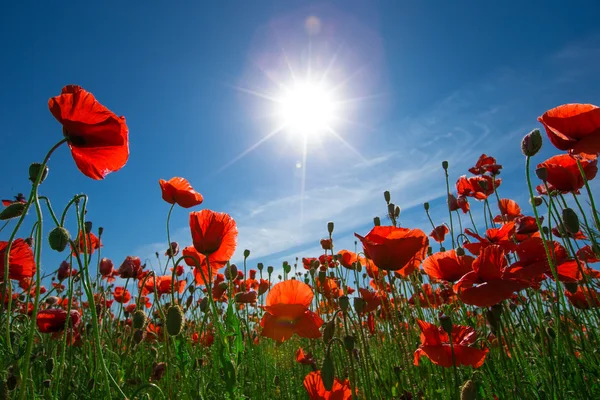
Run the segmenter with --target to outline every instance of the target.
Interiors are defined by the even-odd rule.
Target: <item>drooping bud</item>
[[[330,221],[327,224],[327,229],[329,234],[331,235],[333,233],[334,229],[334,222]]]
[[[536,175],[539,179],[543,181],[547,181],[548,176],[548,172],[546,168],[544,167],[542,167],[535,170]]]
[[[202,312],[206,312],[208,309],[208,297],[205,297],[200,301],[199,306],[199,307]]]
[[[451,334],[453,329],[453,326],[452,321],[450,317],[446,315],[443,315],[439,317],[441,327],[446,333]]]
[[[323,383],[324,388],[328,391],[331,391],[332,389],[335,377],[335,372],[333,360],[328,351],[325,356],[321,370],[321,376]]]
[[[394,215],[397,219],[400,215],[400,207],[398,206],[396,206],[394,210]]]
[[[134,329],[143,329],[145,326],[147,321],[147,317],[145,313],[141,310],[137,310],[133,313],[132,320],[132,324]],[[191,298],[193,297],[188,297]]]
[[[21,216],[24,212],[25,210],[26,204],[20,202],[16,202],[9,205],[0,212],[0,220],[7,220]]]
[[[170,336],[177,336],[181,331],[183,327],[185,320],[184,314],[182,308],[177,305],[171,305],[167,311],[166,322],[167,327],[167,331]]]
[[[326,323],[323,333],[323,342],[327,344],[333,337],[335,333],[335,318],[332,318],[331,320]]]
[[[340,308],[343,312],[347,312],[347,311],[349,307],[349,300],[348,296],[344,295],[342,296],[340,296],[339,300],[338,300]]]
[[[476,400],[477,390],[476,384],[471,380],[467,380],[464,384],[461,389],[460,396],[460,400]]]
[[[543,200],[541,196],[537,196],[533,197],[533,204],[530,198],[530,204],[534,205],[537,207],[541,206],[543,204]]]
[[[384,198],[386,202],[387,203],[389,204],[391,200],[391,196],[389,191],[385,190],[387,191],[384,191]]]
[[[224,277],[228,280],[235,279],[238,273],[238,270],[236,265],[234,264],[232,264],[225,268]]]
[[[29,170],[29,179],[34,183],[39,179],[40,184],[44,181],[48,174],[49,169],[46,165],[42,170],[42,164],[40,163],[35,162],[30,165]],[[41,173],[41,178],[40,176]]]
[[[59,226],[53,229],[49,234],[48,239],[50,246],[50,248],[59,252],[64,251],[68,244],[70,239],[70,235],[68,231],[64,228]]]
[[[47,374],[52,374],[55,364],[54,358],[51,357],[47,359],[45,365],[45,370]]]
[[[528,157],[534,156],[541,149],[542,145],[542,136],[539,129],[534,129],[523,138],[521,144],[521,149],[524,155]]]
[[[463,256],[465,255],[465,251],[464,248],[459,246],[459,247],[456,248],[456,252],[455,250],[457,256]]]
[[[363,312],[365,305],[364,299],[360,297],[355,297],[353,300],[354,305],[354,309],[355,309],[358,314],[359,312],[359,314]]]
[[[580,228],[580,224],[579,219],[575,211],[570,208],[564,208],[562,211],[563,224],[565,228],[569,233],[574,234],[578,233]]]
[[[374,226],[379,226],[381,225],[381,221],[379,217],[377,215],[375,218],[374,216],[373,223],[374,221]]]

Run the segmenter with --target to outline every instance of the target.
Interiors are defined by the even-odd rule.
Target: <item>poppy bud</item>
[[[576,293],[578,289],[578,284],[574,282],[565,282],[564,285],[567,290],[572,294]]]
[[[449,166],[448,161],[442,161],[442,166],[444,170],[447,170]]]
[[[159,254],[160,253],[156,252],[155,253],[156,258],[159,258]]]
[[[398,206],[396,206],[394,211],[394,215],[397,219],[400,215],[400,207]]]
[[[433,250],[431,246],[429,246],[427,250],[427,255],[429,256],[433,255]]]
[[[103,235],[104,229],[103,227],[99,227],[98,230],[98,236],[101,237]]]
[[[524,137],[521,143],[521,149],[524,155],[528,157],[534,156],[541,149],[542,145],[542,136],[539,129],[534,129]]]
[[[29,244],[28,245],[28,246],[33,247],[33,244],[34,242],[32,237],[29,237],[24,239],[25,243]]]
[[[540,180],[545,181],[547,180],[548,176],[548,172],[546,168],[544,167],[542,167],[535,170],[536,175]]]
[[[42,164],[35,162],[29,166],[29,179],[34,183],[39,179],[40,184],[44,181],[48,174],[49,169],[46,165],[42,170]],[[41,178],[40,176],[41,173]]]
[[[172,305],[167,311],[166,322],[167,328],[167,332],[172,336],[177,336],[181,331],[185,322],[185,319],[183,311],[181,307],[177,305]]]
[[[54,358],[51,357],[46,360],[45,366],[45,370],[47,374],[51,374],[53,372],[55,364]]]
[[[335,372],[333,360],[328,352],[325,356],[321,370],[321,376],[323,383],[324,388],[328,391],[331,391],[332,389],[335,377]]]
[[[439,317],[440,324],[442,328],[446,333],[451,334],[453,329],[453,326],[452,321],[450,317],[446,315],[443,315]]]
[[[208,309],[208,299],[209,298],[205,297],[200,301],[199,306],[199,307],[202,312],[206,312]]]
[[[330,236],[333,232],[334,230],[334,222],[331,221],[327,223],[328,234],[329,232]]]
[[[307,284],[311,283],[310,282],[310,280],[308,277],[304,279],[304,282]]]
[[[355,310],[359,314],[363,312],[365,304],[364,299],[359,297],[355,297],[353,300]]]
[[[89,234],[92,232],[93,225],[91,221],[86,221],[84,224],[85,231],[88,235]]]
[[[343,340],[344,346],[347,351],[351,351],[354,349],[355,343],[355,338],[354,336],[346,335],[348,336],[344,336]]]
[[[537,207],[541,206],[543,204],[543,200],[542,197],[538,196],[534,196],[533,199],[533,205],[535,205]],[[530,205],[532,203],[531,199],[530,201]]]
[[[446,250],[442,245],[440,248],[440,252],[445,252]]]
[[[244,258],[248,258],[250,255],[250,250],[246,249],[245,248],[243,255],[244,253]]]
[[[10,391],[14,390],[17,386],[19,382],[19,377],[11,372],[6,379],[6,385],[8,390]]]
[[[339,298],[339,303],[340,309],[344,312],[346,312],[348,310],[349,306],[349,300],[348,296],[344,295]]]
[[[333,337],[335,333],[335,318],[334,318],[327,322],[325,326],[323,333],[323,339],[324,343],[328,343]]]
[[[284,261],[283,264],[283,269],[286,274],[290,272],[291,271],[291,267],[287,261]]]
[[[325,283],[326,279],[326,271],[322,271],[320,270],[318,274],[318,278],[319,282],[323,285]]]
[[[461,389],[460,396],[460,400],[475,400],[477,395],[477,389],[476,384],[471,380],[467,380],[464,384]]]
[[[556,334],[552,327],[547,327],[546,329],[546,333],[550,338],[554,340],[556,338]]]
[[[134,329],[143,329],[146,324],[147,320],[147,316],[142,310],[138,310],[133,313],[132,320],[132,324]]]
[[[273,273],[274,269],[274,267],[272,266],[268,266],[267,269],[268,274],[271,275]]]
[[[264,264],[260,262],[257,264],[257,268],[260,272],[261,271],[264,269]]]
[[[390,216],[394,216],[395,214],[395,204],[391,203],[389,203],[388,206],[388,215]]]
[[[47,379],[43,381],[43,386],[46,388],[50,388],[51,384],[51,380],[49,379]]]
[[[456,248],[456,252],[455,250],[457,256],[463,256],[465,255],[465,251],[464,248],[459,246],[459,247]]]
[[[234,264],[230,264],[225,270],[224,275],[227,280],[235,279],[236,275],[237,277],[238,270],[236,265]]]
[[[563,224],[565,228],[570,234],[575,234],[579,232],[580,226],[579,220],[577,214],[570,208],[566,208],[562,210],[562,214]]]
[[[389,191],[385,190],[387,191],[384,191],[384,198],[386,202],[387,203],[389,204],[391,200],[391,196]]]
[[[70,235],[68,231],[64,228],[59,226],[54,228],[49,234],[48,239],[50,246],[50,248],[59,252],[64,251],[70,239]]]
[[[50,306],[57,304],[59,302],[59,298],[55,296],[50,296],[46,298],[45,302]]]
[[[374,226],[379,226],[381,225],[381,221],[379,217],[375,216],[377,217],[374,217],[373,222],[374,222]]]
[[[485,191],[489,190],[488,189],[488,182],[486,181],[478,181],[478,183],[481,189]]]
[[[427,201],[426,203],[425,201],[424,206],[425,211],[428,211],[430,207],[430,205]]]
[[[0,212],[0,220],[7,220],[21,216],[25,210],[26,204],[20,202],[16,202],[9,205]]]

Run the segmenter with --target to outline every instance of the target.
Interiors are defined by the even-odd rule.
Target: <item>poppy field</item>
[[[68,204],[57,208],[42,192],[55,178],[47,166],[62,161],[50,156],[61,146],[68,146],[77,167],[88,178],[100,180],[126,166],[129,156],[128,123],[79,86],[69,85],[48,101],[49,111],[56,120],[56,143],[41,162],[35,162],[28,168],[32,192],[5,199],[0,214],[0,399],[566,399],[600,399],[600,272],[593,266],[600,261],[600,217],[590,185],[597,173],[600,148],[600,108],[590,104],[566,104],[540,112],[539,127],[524,136],[521,143],[524,183],[520,189],[530,202],[520,205],[503,191],[502,160],[483,154],[468,171],[457,171],[440,159],[439,173],[446,178],[445,221],[433,221],[429,202],[422,207],[431,224],[431,232],[405,226],[390,191],[381,195],[382,218],[375,217],[370,231],[356,232],[355,249],[337,248],[335,222],[323,221],[323,236],[314,240],[323,250],[275,267],[248,263],[252,249],[243,250],[243,259],[233,265],[234,250],[242,248],[235,220],[226,212],[203,209],[203,194],[183,177],[156,179],[165,204],[166,234],[164,238],[166,263],[152,268],[134,254],[120,260],[106,258],[101,221],[86,221],[87,195],[78,193]],[[169,224],[172,213],[189,213],[190,238],[187,247],[171,240]],[[59,252],[65,261],[53,268],[41,262],[47,252]],[[557,154],[545,160],[536,155],[543,145],[553,147]]]

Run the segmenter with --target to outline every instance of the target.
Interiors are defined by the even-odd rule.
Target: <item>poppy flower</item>
[[[484,200],[494,193],[494,189],[499,187],[502,181],[501,179],[493,179],[491,176],[485,175],[476,176],[468,178],[463,175],[457,180],[456,185],[457,192],[459,196],[473,197],[478,200]]]
[[[568,237],[575,240],[587,240],[587,236],[580,230],[577,232],[573,234],[573,233],[568,232],[562,223],[558,226],[553,227],[552,230],[553,235],[557,237],[562,238]],[[561,229],[559,229],[559,226],[560,226]]]
[[[514,222],[505,223],[501,228],[491,228],[487,230],[483,238],[469,229],[465,229],[465,234],[478,240],[478,242],[463,243],[463,246],[473,254],[479,256],[481,249],[491,245],[498,245],[507,250],[515,250],[516,245],[512,240],[514,234],[515,228]]]
[[[295,354],[295,358],[298,363],[305,365],[314,365],[315,361],[311,353],[305,353],[303,349],[299,347]]]
[[[433,238],[436,242],[441,243],[445,240],[445,235],[449,233],[449,228],[444,224],[439,226],[435,227],[429,235],[432,239]]]
[[[452,211],[462,210],[464,214],[468,213],[470,209],[470,204],[469,206],[468,199],[464,196],[460,196],[457,198],[452,194],[448,194],[448,199],[447,199],[449,210]]]
[[[379,292],[375,292],[364,288],[358,288],[359,292],[363,301],[364,306],[360,312],[366,314],[377,309],[382,303],[382,298]]]
[[[62,281],[68,277],[77,275],[78,271],[76,269],[72,269],[71,265],[66,261],[62,261],[57,271],[57,280]]]
[[[307,270],[311,270],[313,267],[313,263],[318,262],[318,259],[314,257],[303,257],[302,259],[303,267]]]
[[[131,299],[131,294],[128,290],[123,287],[115,287],[113,294],[114,300],[121,304],[129,302]]]
[[[366,262],[365,258],[361,256],[360,257],[355,253],[344,249],[338,252],[338,260],[340,264],[346,268],[354,270],[357,262],[364,266]]]
[[[179,177],[175,177],[167,181],[163,179],[158,180],[161,188],[163,200],[170,204],[177,204],[181,207],[186,208],[190,208],[198,205],[203,202],[203,196],[192,188],[190,184],[186,179]]]
[[[262,294],[266,293],[267,290],[269,290],[270,286],[271,285],[269,281],[261,278],[259,283],[258,290],[258,295],[262,295]]]
[[[487,307],[492,306],[508,298],[514,293],[530,286],[528,281],[511,276],[507,271],[507,263],[504,250],[499,245],[491,245],[481,249],[481,253],[473,263],[473,271],[466,274],[454,285],[454,291],[464,303],[481,307]]]
[[[426,258],[423,263],[423,269],[430,278],[438,279],[450,282],[456,282],[467,273],[472,271],[473,257],[468,255],[458,256],[455,250],[453,249],[443,252],[438,252]]]
[[[497,164],[495,158],[487,155],[483,153],[478,160],[475,166],[469,169],[469,173],[470,172],[475,175],[482,175],[489,171],[493,175],[498,175],[501,169],[502,169],[502,165]]]
[[[543,275],[552,276],[546,254],[543,239],[538,237],[533,237],[518,244],[515,250],[519,260],[513,263],[505,272],[513,277],[525,280],[540,281],[544,279]],[[564,247],[558,243],[553,241],[546,241],[546,245],[548,246],[553,257],[553,263],[556,265],[562,265],[568,258],[568,254]]]
[[[76,246],[75,248],[72,248],[73,254],[74,255],[77,253],[82,253],[80,254],[86,253],[89,255],[93,254],[95,250],[100,249],[102,245],[99,238],[93,233],[87,233],[85,237],[81,230],[78,237],[74,242]],[[85,250],[87,246],[87,251]]]
[[[514,200],[508,199],[499,199],[498,206],[500,211],[500,215],[498,215],[492,220],[496,223],[500,223],[500,224],[512,221],[521,216],[522,216],[520,207]]]
[[[418,298],[418,303],[420,307],[425,308],[437,308],[444,304],[448,304],[451,300],[454,295],[451,289],[444,289],[438,288],[434,290],[430,284],[423,284],[420,291],[418,293],[414,293],[409,300],[408,304],[412,305],[416,304]]]
[[[521,216],[514,219],[515,233],[515,238],[520,242],[532,236],[537,232],[539,232],[539,228],[535,217],[529,216]],[[544,218],[540,216],[540,223],[542,223]]]
[[[570,303],[576,308],[586,310],[584,309],[595,308],[600,307],[600,293],[594,290],[589,290],[586,288],[578,287],[575,293],[565,290],[565,295]]]
[[[333,246],[332,240],[330,239],[321,239],[320,242],[320,244],[323,250],[332,250]]]
[[[305,378],[303,382],[304,387],[308,394],[310,400],[350,400],[352,397],[352,393],[348,379],[342,381],[336,377],[330,392],[325,389],[321,375],[321,371],[311,371]]]
[[[18,193],[17,196],[14,196],[14,200],[10,200],[6,199],[2,200],[2,202],[3,206],[7,207],[12,204],[17,202],[25,204],[27,203],[27,200],[22,193]]]
[[[109,259],[105,257],[101,259],[99,267],[99,271],[101,275],[105,277],[110,275],[112,274],[114,270],[114,266],[113,262]]]
[[[581,189],[584,185],[584,180],[580,172],[575,158],[567,154],[553,156],[544,162],[537,165],[537,169],[545,168],[547,175],[546,181],[555,189],[562,192],[572,192]],[[580,161],[587,180],[592,180],[596,175],[598,171],[597,162],[597,158],[593,157],[581,157]]]
[[[418,366],[420,358],[425,355],[428,358],[435,364],[447,368],[453,366],[452,346],[454,350],[454,360],[457,366],[463,365],[478,368],[483,365],[488,349],[479,349],[471,346],[476,340],[476,332],[472,327],[456,325],[452,326],[451,336],[440,327],[421,320],[416,320],[421,330],[421,344],[414,354],[414,364]],[[453,346],[450,345],[450,336],[452,341]]]
[[[178,242],[171,242],[169,248],[165,251],[164,255],[167,257],[176,257],[179,253],[179,246]]]
[[[550,140],[555,147],[561,150],[569,150],[573,153],[580,153],[595,154],[600,152],[600,108],[591,104],[565,104],[549,110],[539,117],[538,121],[542,123]]]
[[[315,313],[309,310],[308,308],[312,301],[314,295],[310,287],[306,284],[296,280],[288,280],[276,284],[269,292],[266,298],[266,304],[265,308],[266,312],[263,316],[261,322],[262,331],[261,335],[272,339],[279,342],[282,342],[292,337],[294,333],[302,337],[311,338],[317,338],[321,337],[320,327],[324,321]]]
[[[361,240],[364,250],[366,256],[373,261],[378,268],[389,271],[396,271],[405,277],[411,274],[421,263],[426,256],[429,241],[425,233],[419,229],[411,229],[399,227],[387,226],[376,226],[364,237],[355,233],[356,237]]]
[[[583,262],[592,263],[600,262],[600,258],[598,258],[598,256],[594,251],[590,245],[587,245],[578,250],[576,254],[578,259]]]
[[[236,303],[241,304],[255,304],[257,300],[258,294],[256,291],[250,290],[252,291],[242,292],[236,293],[235,298]]]
[[[35,262],[32,249],[26,242],[24,239],[19,238],[14,241],[11,246],[9,258],[9,279],[21,281],[22,280],[33,277],[36,271]],[[4,281],[5,275],[5,265],[6,251],[8,247],[8,242],[0,241],[0,281]]]
[[[54,333],[63,331],[65,328],[67,317],[67,312],[63,309],[57,308],[55,309],[48,309],[39,311],[36,319],[36,323],[40,332],[43,333]],[[76,327],[80,324],[81,317],[80,313],[76,310],[70,310],[70,323],[71,327]]]
[[[124,117],[119,117],[97,101],[92,94],[75,85],[66,85],[60,95],[49,99],[48,105],[51,113],[63,126],[63,134],[68,140],[68,144],[77,167],[84,175],[97,180],[102,179],[108,174],[119,170],[126,164],[129,154],[128,130]]]
[[[126,279],[130,278],[131,279],[135,279],[139,278],[143,268],[140,257],[134,256],[127,256],[126,258],[118,269],[117,273],[121,278]]]

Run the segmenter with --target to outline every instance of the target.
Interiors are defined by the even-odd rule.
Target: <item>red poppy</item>
[[[514,234],[515,228],[514,222],[505,223],[501,228],[491,228],[487,230],[483,238],[469,229],[465,229],[465,234],[470,236],[478,240],[478,242],[463,243],[465,248],[475,255],[479,255],[481,250],[486,247],[492,245],[498,245],[507,250],[513,250],[516,248],[516,244],[512,240]]]
[[[420,358],[425,355],[428,358],[435,364],[444,367],[453,367],[453,358],[456,366],[467,365],[478,368],[482,365],[489,350],[485,349],[482,350],[471,346],[476,340],[476,332],[472,327],[456,325],[452,325],[451,337],[453,346],[450,345],[450,336],[442,328],[421,320],[416,320],[421,330],[421,344],[414,354],[414,364],[418,366]],[[454,359],[452,355],[452,347],[454,351]]]
[[[364,250],[366,256],[373,261],[378,268],[390,271],[396,271],[405,277],[411,274],[421,263],[426,256],[429,241],[425,233],[419,229],[412,229],[389,226],[376,226],[364,237],[355,233],[355,236],[361,240]]]
[[[331,391],[327,391],[324,386],[320,371],[311,371],[305,378],[303,383],[304,387],[308,394],[310,400],[350,400],[352,397],[352,392],[348,380],[341,381],[340,379],[335,378]]]
[[[63,309],[57,308],[55,309],[48,309],[39,311],[36,320],[38,328],[41,333],[52,333],[64,331],[68,312]],[[70,327],[77,327],[81,321],[81,316],[79,312],[75,310],[70,310]]]
[[[167,257],[176,257],[179,253],[179,246],[178,242],[171,242],[168,249],[165,251],[164,255]]]
[[[93,179],[103,179],[107,174],[120,170],[126,163],[129,156],[128,130],[124,117],[119,117],[98,102],[92,94],[75,85],[68,85],[63,88],[61,95],[51,98],[48,103],[50,111],[53,115],[63,126],[63,134],[67,138],[72,155],[79,170],[85,175]]]
[[[382,303],[382,298],[379,292],[374,292],[364,288],[358,288],[359,292],[364,302],[363,308],[361,312],[366,314],[377,309]]]
[[[595,154],[600,152],[600,108],[591,104],[565,104],[549,110],[537,119],[542,123],[550,140],[554,146],[561,150],[570,150],[574,153],[582,153]]]
[[[126,279],[130,278],[135,279],[139,279],[142,272],[143,268],[140,257],[134,256],[127,256],[126,258],[118,269],[117,272],[121,278]]]
[[[508,199],[499,199],[498,206],[500,210],[500,215],[494,217],[493,221],[496,223],[503,223],[513,221],[518,217],[522,216],[520,207],[514,200]]]
[[[315,361],[311,353],[305,353],[303,349],[299,347],[295,354],[295,358],[298,363],[305,365],[314,365],[312,364],[316,362]]]
[[[493,179],[491,176],[485,175],[476,176],[468,178],[463,175],[457,180],[456,185],[458,195],[461,196],[472,197],[478,200],[485,200],[490,195],[494,193],[494,188],[498,188],[503,180],[499,179]]]
[[[514,219],[515,227],[515,237],[519,242],[525,240],[533,235],[540,230],[539,228],[535,217],[527,216],[521,216]],[[544,222],[543,221],[543,217],[540,217],[540,223]]]
[[[311,289],[307,284],[294,280],[288,280],[276,284],[269,292],[266,299],[265,313],[261,321],[262,332],[261,335],[272,339],[279,342],[282,342],[290,338],[295,333],[302,337],[311,338],[317,338],[321,337],[320,327],[324,321],[315,313],[308,309],[313,299],[313,293]]]
[[[600,262],[600,258],[598,258],[598,255],[594,251],[590,245],[587,245],[578,250],[576,254],[578,259],[583,262],[592,263]]]
[[[489,171],[493,175],[498,175],[501,169],[502,169],[502,165],[497,164],[495,158],[487,155],[483,153],[478,160],[475,166],[469,169],[469,173],[470,172],[475,175],[482,175]]]
[[[33,277],[36,271],[35,262],[32,249],[26,242],[24,239],[19,238],[14,241],[11,246],[9,258],[9,279],[21,281],[22,280]],[[8,242],[0,241],[0,281],[4,281],[5,277],[5,265],[6,251],[8,247]]]
[[[518,244],[515,250],[519,260],[513,263],[505,272],[509,275],[516,278],[530,281],[539,282],[544,279],[544,275],[551,276],[550,268],[546,254],[543,239],[538,237],[533,237]],[[549,248],[553,258],[553,263],[558,266],[567,260],[568,255],[564,247],[556,242],[545,241]]]
[[[258,294],[256,291],[248,291],[246,292],[242,292],[236,293],[235,298],[236,303],[241,304],[255,304],[257,300]]]
[[[198,205],[203,202],[203,196],[192,188],[189,182],[185,178],[175,177],[168,181],[161,179],[159,181],[162,193],[163,200],[170,204],[177,204],[181,207],[186,208],[190,208]]]
[[[323,250],[332,250],[333,246],[332,240],[330,239],[321,239],[320,242],[320,244]]]
[[[18,193],[17,196],[14,196],[14,200],[10,200],[6,199],[2,200],[2,204],[6,207],[7,207],[12,204],[19,202],[20,203],[26,204],[27,202],[27,200],[22,193]]]
[[[568,237],[575,240],[587,240],[587,236],[580,230],[574,234],[567,231],[565,227],[561,225],[562,229],[562,230],[557,226],[556,226],[552,228],[552,232],[554,236],[561,238]]]
[[[269,281],[261,278],[259,283],[258,290],[258,295],[262,295],[262,294],[266,293],[267,290],[269,290],[270,286],[271,285]]]
[[[80,231],[78,238],[74,242],[76,246],[73,250],[73,254],[74,256],[77,252],[82,254],[86,253],[89,255],[93,254],[95,250],[99,249],[103,246],[99,238],[93,233],[89,233],[84,236],[83,232]]]
[[[473,263],[473,271],[466,274],[454,285],[454,291],[464,303],[481,307],[485,307],[492,306],[508,298],[515,292],[530,286],[528,282],[524,280],[516,278],[506,271],[507,265],[504,251],[499,245],[491,245],[481,249],[481,253]]]
[[[113,273],[114,269],[114,265],[112,261],[110,259],[106,258],[102,258],[100,262],[99,269],[100,274],[105,277],[109,276]]]
[[[77,275],[78,271],[76,269],[72,269],[71,265],[67,262],[63,260],[57,270],[57,280],[62,281],[68,277]]]
[[[436,242],[441,243],[445,240],[445,235],[449,233],[449,229],[446,224],[435,227],[429,235],[429,236],[433,238]]]
[[[129,302],[131,299],[131,294],[128,290],[123,287],[115,287],[113,294],[114,298],[114,300],[121,304]]]
[[[584,185],[584,180],[580,172],[575,158],[567,154],[553,156],[544,162],[537,165],[537,169],[544,168],[547,172],[547,182],[555,189],[562,192],[572,192],[581,189]],[[580,161],[587,180],[592,180],[598,172],[597,161],[595,157],[580,157]]]
[[[172,275],[166,275],[162,276],[157,276],[159,277],[152,276],[145,280],[145,285],[142,287],[143,280],[139,280],[138,286],[141,291],[141,295],[145,296],[150,293],[154,293],[160,297],[164,294],[169,294],[173,291],[171,290],[172,284]],[[181,294],[185,290],[186,282],[184,279],[179,281],[175,280],[174,287],[175,291]]]
[[[420,307],[425,308],[437,308],[444,304],[449,304],[454,296],[452,289],[444,289],[438,288],[434,290],[430,284],[423,284],[420,291],[412,295],[408,302],[411,306],[416,304],[418,298],[418,303]]]
[[[565,289],[565,295],[571,304],[575,307],[579,309],[584,309],[595,308],[600,307],[600,293],[594,290],[589,290],[586,288],[578,287],[576,292],[572,293]]]
[[[460,256],[457,255],[455,250],[453,249],[448,251],[435,253],[424,260],[423,265],[423,270],[428,274],[430,278],[438,279],[453,282],[457,281],[467,273],[472,271],[473,257],[468,255]]]
[[[460,196],[457,198],[452,194],[448,194],[448,200],[447,198],[448,206],[450,211],[456,211],[460,209],[462,210],[464,214],[468,213],[470,209],[470,204],[469,206],[468,199],[464,196]]]
[[[200,335],[196,332],[195,331],[192,335],[192,343],[195,344],[200,344],[204,347],[211,347],[214,342],[214,334],[210,331],[205,331],[200,334]]]
[[[357,262],[364,266],[366,262],[365,258],[361,256],[359,257],[356,253],[346,250],[342,250],[338,252],[338,260],[340,264],[346,268],[354,270]]]

